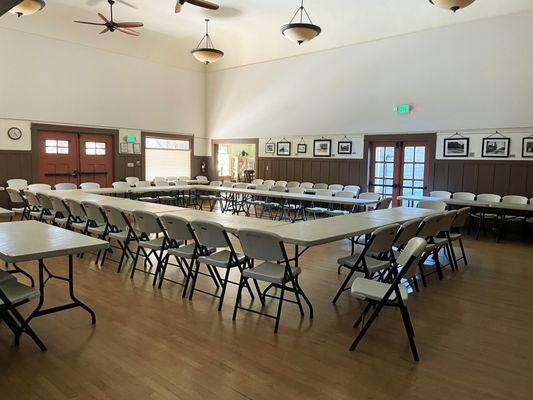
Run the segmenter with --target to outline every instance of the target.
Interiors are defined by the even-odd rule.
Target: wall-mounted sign
[[[396,110],[398,114],[402,115],[406,114],[410,114],[412,107],[410,104],[401,104],[396,107]]]
[[[131,134],[127,135],[127,142],[130,143],[135,143],[136,141],[136,136],[134,134]]]

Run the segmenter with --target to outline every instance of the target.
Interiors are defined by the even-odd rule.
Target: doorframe
[[[193,170],[194,150],[194,135],[174,134],[168,133],[164,133],[148,131],[141,131],[141,145],[142,167],[141,173],[143,182],[146,177],[146,156],[145,141],[147,137],[161,139],[178,140],[187,141],[189,142],[191,175]],[[195,178],[191,176],[191,180]]]
[[[259,138],[247,138],[243,139],[211,139],[213,165],[209,169],[209,175],[214,177],[214,179],[218,179],[218,175],[216,167],[218,163],[218,145],[223,144],[255,144],[255,163],[255,172],[257,176],[257,174],[259,155]]]
[[[65,125],[60,125],[36,123],[31,123],[31,142],[32,164],[32,178],[33,182],[39,174],[39,149],[38,132],[42,130],[47,131],[75,134],[86,134],[105,135],[113,137],[113,180],[117,179],[119,148],[119,129],[111,129],[84,127]]]
[[[426,133],[414,133],[410,134],[406,133],[400,134],[364,135],[364,150],[363,152],[364,156],[363,161],[366,168],[366,179],[364,183],[364,190],[368,192],[371,166],[370,163],[371,159],[370,154],[371,143],[382,141],[392,141],[396,142],[411,141],[426,141],[429,143],[428,176],[428,191],[432,191],[434,182],[435,161],[436,149],[436,144],[437,134],[434,132],[430,132]]]

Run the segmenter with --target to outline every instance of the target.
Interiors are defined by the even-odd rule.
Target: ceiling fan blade
[[[91,25],[104,26],[107,24],[101,23],[97,23],[81,21],[74,21],[75,23]]]
[[[5,0],[7,1],[2,1],[2,4],[0,4],[0,16],[1,16],[6,13],[13,8],[21,3],[22,3],[23,0]]]
[[[108,32],[109,30],[109,28],[107,27],[102,31],[101,30],[100,34],[103,34]]]
[[[182,4],[178,1],[176,2],[175,13],[180,13],[182,9]]]
[[[219,5],[206,0],[187,0],[187,2],[196,6],[197,6],[213,10],[217,10],[219,9]]]
[[[144,25],[143,23],[139,22],[119,22],[121,23],[116,23],[117,26],[123,28],[134,28],[143,27]]]
[[[98,13],[98,14],[98,15],[101,19],[107,23],[111,22],[103,15],[104,14]]]
[[[126,28],[122,28],[118,27],[117,30],[123,33],[134,36],[140,36],[140,33],[136,31]]]

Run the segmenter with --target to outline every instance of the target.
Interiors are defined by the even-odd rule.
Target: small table
[[[17,222],[8,222],[0,224],[0,259],[8,263],[15,264],[19,262],[38,261],[39,271],[39,286],[40,296],[38,305],[28,318],[27,322],[37,317],[77,307],[81,307],[91,315],[92,324],[96,323],[95,313],[86,305],[75,297],[74,291],[73,260],[73,255],[85,252],[104,250],[110,246],[108,242],[77,233],[54,226],[35,221],[19,221]],[[42,309],[45,299],[45,284],[52,278],[68,282],[71,303],[44,309]],[[54,275],[50,272],[44,263],[43,259],[68,255],[68,277]],[[48,276],[45,278],[45,271]]]

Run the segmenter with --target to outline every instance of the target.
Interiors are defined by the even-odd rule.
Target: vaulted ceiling
[[[19,19],[9,13],[0,18],[0,28],[17,30],[114,52],[147,59],[186,68],[203,69],[201,65],[190,56],[189,51],[195,46],[204,33],[204,17],[212,18],[211,31],[215,45],[227,53],[222,61],[209,67],[213,69],[228,68],[271,60],[395,36],[485,18],[533,10],[533,0],[478,0],[471,6],[454,14],[433,6],[426,0],[306,0],[305,4],[314,22],[322,27],[323,32],[317,39],[300,47],[284,38],[280,32],[280,26],[288,22],[299,5],[299,0],[218,0],[222,7],[217,11],[209,11],[186,4],[181,14],[173,14],[175,0],[125,0],[115,5],[115,18],[119,21],[142,21],[145,25],[139,38],[116,33],[99,35],[96,27],[73,24],[73,19],[97,21],[97,11],[107,15],[110,11],[106,0],[48,0],[46,8],[38,14]]]

